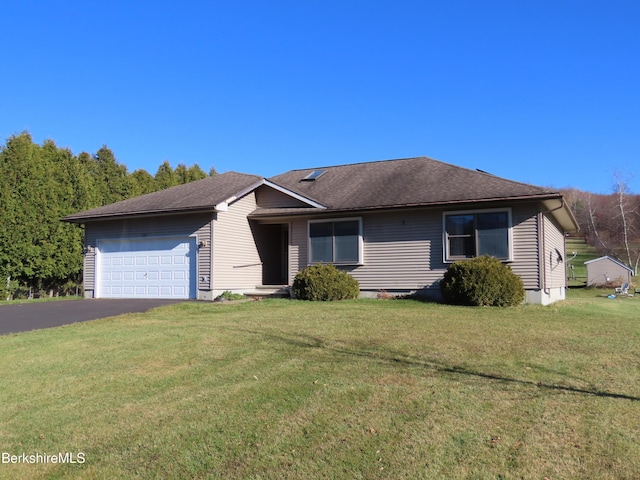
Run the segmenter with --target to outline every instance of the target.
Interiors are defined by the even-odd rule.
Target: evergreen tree
[[[207,177],[207,173],[202,170],[198,164],[195,164],[187,169],[187,181],[183,183],[187,183],[203,179]]]
[[[155,179],[159,190],[165,189],[174,186],[178,185],[177,177],[169,162],[165,160],[160,166],[157,171],[155,175]]]
[[[96,184],[101,195],[102,203],[104,205],[123,200],[131,196],[131,184],[128,172],[126,166],[118,163],[112,151],[104,144],[94,156],[93,169],[92,173],[94,174],[96,180]]]
[[[36,272],[36,262],[40,255],[38,244],[39,228],[39,217],[33,205],[45,200],[40,198],[43,190],[36,183],[43,180],[34,178],[33,166],[38,164],[39,147],[33,144],[31,137],[27,132],[8,138],[5,146],[0,153],[1,176],[3,184],[2,205],[0,209],[3,227],[0,233],[0,266],[3,278],[7,277],[22,283],[30,282]],[[45,172],[38,172],[41,178]]]
[[[185,164],[179,164],[175,170],[175,174],[177,178],[177,185],[185,184],[188,183],[206,178],[206,173],[196,164],[188,168]]]
[[[137,196],[142,195],[153,192],[158,190],[158,186],[155,178],[146,171],[147,170],[139,169],[134,171],[131,175],[131,192],[132,196]]]

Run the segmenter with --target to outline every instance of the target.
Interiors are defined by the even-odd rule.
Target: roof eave
[[[129,212],[99,215],[83,216],[77,217],[72,215],[61,219],[62,222],[81,224],[89,222],[114,220],[145,217],[145,218],[158,216],[187,214],[204,213],[211,213],[218,211],[212,206],[205,206],[203,207],[186,208],[172,209],[154,210],[135,212]]]
[[[573,233],[579,231],[579,225],[573,213],[566,204],[562,195],[558,195],[557,197],[543,201],[543,204],[549,213],[555,218],[566,233]]]
[[[302,209],[298,212],[293,209],[282,209],[282,212],[270,212],[262,214],[259,212],[254,212],[250,214],[250,218],[261,219],[274,218],[295,217],[321,214],[336,213],[378,211],[391,211],[403,208],[427,208],[449,206],[461,206],[482,203],[481,204],[516,201],[545,201],[562,198],[561,194],[553,193],[546,193],[539,195],[531,195],[512,197],[499,197],[480,199],[464,199],[451,201],[451,200],[431,202],[422,202],[398,204],[366,206],[350,207],[339,207],[335,208],[327,207],[321,210],[320,209],[311,211],[307,209]],[[572,216],[570,210],[568,213]]]

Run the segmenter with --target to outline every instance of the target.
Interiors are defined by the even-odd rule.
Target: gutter
[[[60,221],[70,223],[83,224],[88,222],[103,221],[126,219],[145,217],[145,218],[149,217],[186,214],[207,213],[212,213],[216,211],[212,206],[207,206],[205,207],[196,207],[192,209],[184,209],[148,211],[125,213],[116,213],[93,216],[79,217],[70,216],[60,219]]]
[[[556,219],[564,229],[567,232],[575,232],[579,230],[579,226],[577,221],[571,210],[567,207],[565,202],[564,197],[560,196],[559,198],[555,198],[561,201],[559,207],[550,208],[543,199],[543,205],[548,209],[542,213],[551,213]],[[563,219],[558,217],[559,216],[552,213],[562,210],[566,213],[566,219],[576,228],[567,228],[567,225],[564,224]]]
[[[471,205],[515,201],[541,201],[559,199],[562,197],[557,194],[549,194],[547,195],[510,197],[505,198],[501,197],[482,199],[469,199],[449,201],[442,201],[423,203],[399,204],[336,208],[327,207],[323,209],[315,209],[301,208],[297,212],[295,208],[287,208],[280,212],[261,213],[257,210],[249,214],[250,218],[258,220],[260,219],[296,217],[314,215],[333,215],[337,213],[355,213],[395,211],[399,209],[406,208],[416,209],[423,208],[431,208],[451,206]]]

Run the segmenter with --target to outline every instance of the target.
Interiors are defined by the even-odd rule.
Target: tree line
[[[168,161],[164,161],[153,176],[143,168],[130,173],[125,165],[118,162],[115,155],[106,145],[93,154],[85,152],[75,155],[70,149],[58,147],[53,140],[47,140],[40,144],[34,143],[30,134],[25,132],[9,137],[0,148],[0,257],[0,299],[45,294],[51,295],[75,293],[80,290],[83,262],[83,229],[59,220],[69,214],[201,179],[215,174],[214,168],[207,174],[197,164],[189,167],[181,163],[174,170]]]
[[[631,193],[625,180],[616,173],[611,194],[596,194],[575,189],[566,189],[562,192],[577,220],[580,227],[578,234],[601,255],[607,255],[618,260],[632,268],[637,276],[640,263],[640,195]]]

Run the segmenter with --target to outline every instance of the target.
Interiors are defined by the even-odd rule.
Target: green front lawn
[[[635,478],[640,470],[640,373],[640,297],[605,299],[600,292],[579,289],[568,301],[549,307],[527,305],[508,309],[455,307],[406,301],[363,300],[323,303],[277,300],[223,304],[190,302],[135,314],[52,329],[0,337],[0,363],[3,367],[0,389],[0,449],[10,455],[84,453],[84,464],[0,464],[0,478],[165,479],[205,478],[362,479],[383,478],[463,478],[496,479]]]

